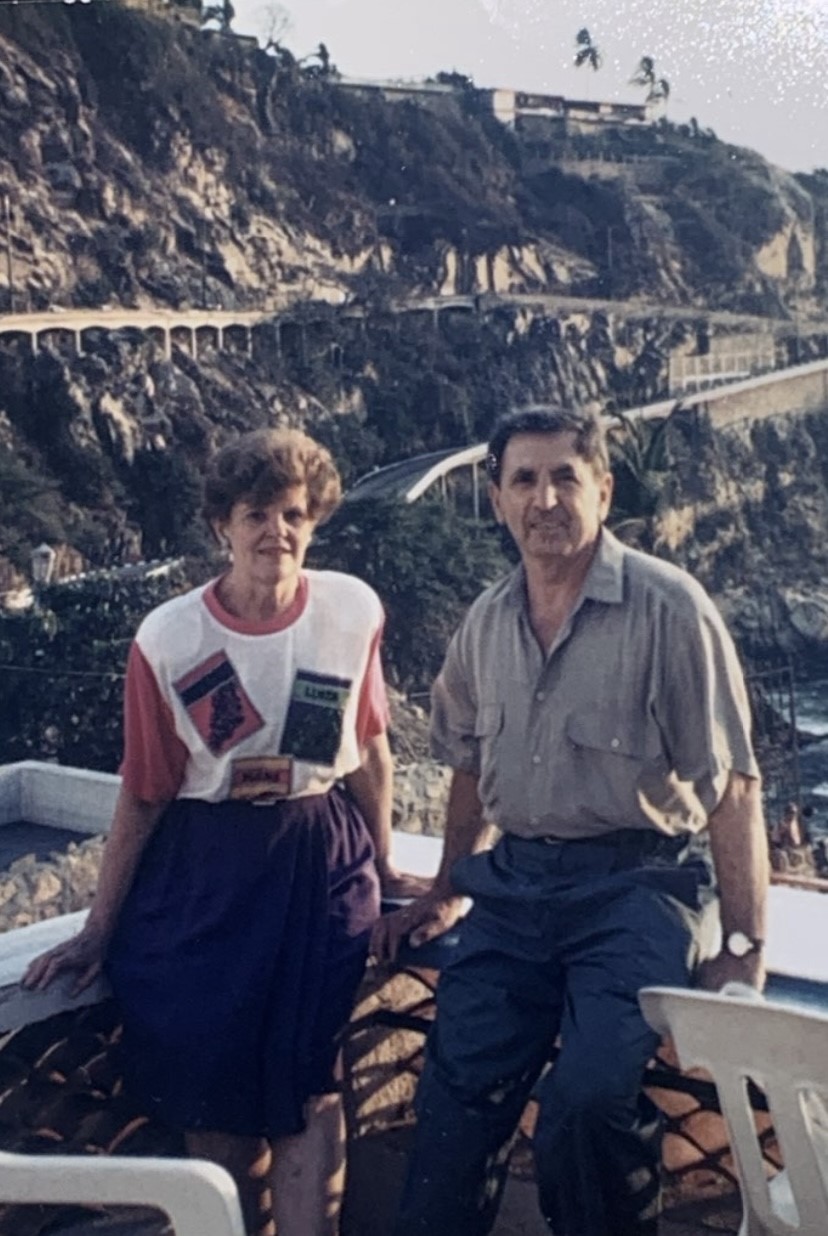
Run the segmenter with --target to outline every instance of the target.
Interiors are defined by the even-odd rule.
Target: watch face
[[[728,935],[725,945],[726,950],[733,956],[740,958],[747,956],[755,947],[754,941],[744,933],[740,931],[734,931]]]

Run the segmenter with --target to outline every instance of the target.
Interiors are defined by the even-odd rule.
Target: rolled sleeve
[[[433,685],[430,731],[431,753],[435,759],[456,770],[480,775],[480,759],[479,742],[475,737],[476,704],[469,688],[469,678],[461,651],[461,630],[451,640],[443,666]]]
[[[744,677],[733,642],[712,602],[706,596],[696,613],[684,613],[666,646],[670,651],[665,676],[661,723],[668,744],[671,763],[678,778],[693,785],[696,795],[708,814],[719,804],[732,771],[755,779],[760,776],[751,741],[751,711]]]

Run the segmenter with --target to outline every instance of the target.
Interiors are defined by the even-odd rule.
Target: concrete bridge
[[[225,348],[229,335],[236,334],[238,346],[249,355],[252,351],[252,332],[256,327],[274,323],[273,311],[183,310],[99,308],[90,310],[76,309],[56,309],[43,313],[7,314],[0,317],[0,338],[21,334],[29,339],[33,353],[37,353],[44,340],[57,335],[71,336],[77,354],[84,351],[84,337],[87,332],[97,330],[107,331],[134,330],[156,339],[162,346],[166,357],[171,357],[173,343],[183,347],[193,356],[197,356],[199,342],[210,337],[218,348]]]

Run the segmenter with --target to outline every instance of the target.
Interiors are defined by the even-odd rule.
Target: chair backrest
[[[175,1236],[245,1236],[236,1185],[223,1168],[206,1161],[151,1158],[32,1155],[0,1152],[0,1203],[44,1203],[102,1205],[156,1206],[169,1216]]]
[[[828,1230],[828,1112],[823,1101],[828,1097],[828,1014],[767,1003],[755,994],[737,995],[668,988],[644,988],[639,997],[645,1018],[660,1034],[672,1036],[682,1067],[703,1066],[715,1080],[741,1183],[744,1214],[741,1236],[824,1236]],[[786,1171],[777,1184],[768,1185],[757,1137],[747,1084],[751,1079],[766,1096]]]

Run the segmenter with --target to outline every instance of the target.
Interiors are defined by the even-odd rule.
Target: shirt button
[[[617,749],[620,745],[620,739],[614,736],[611,740],[610,745],[612,749]]]
[[[538,702],[545,700],[545,692],[541,690],[536,692],[535,698]]]
[[[532,763],[536,765],[541,764],[541,756],[538,754],[534,754],[532,757]]]

